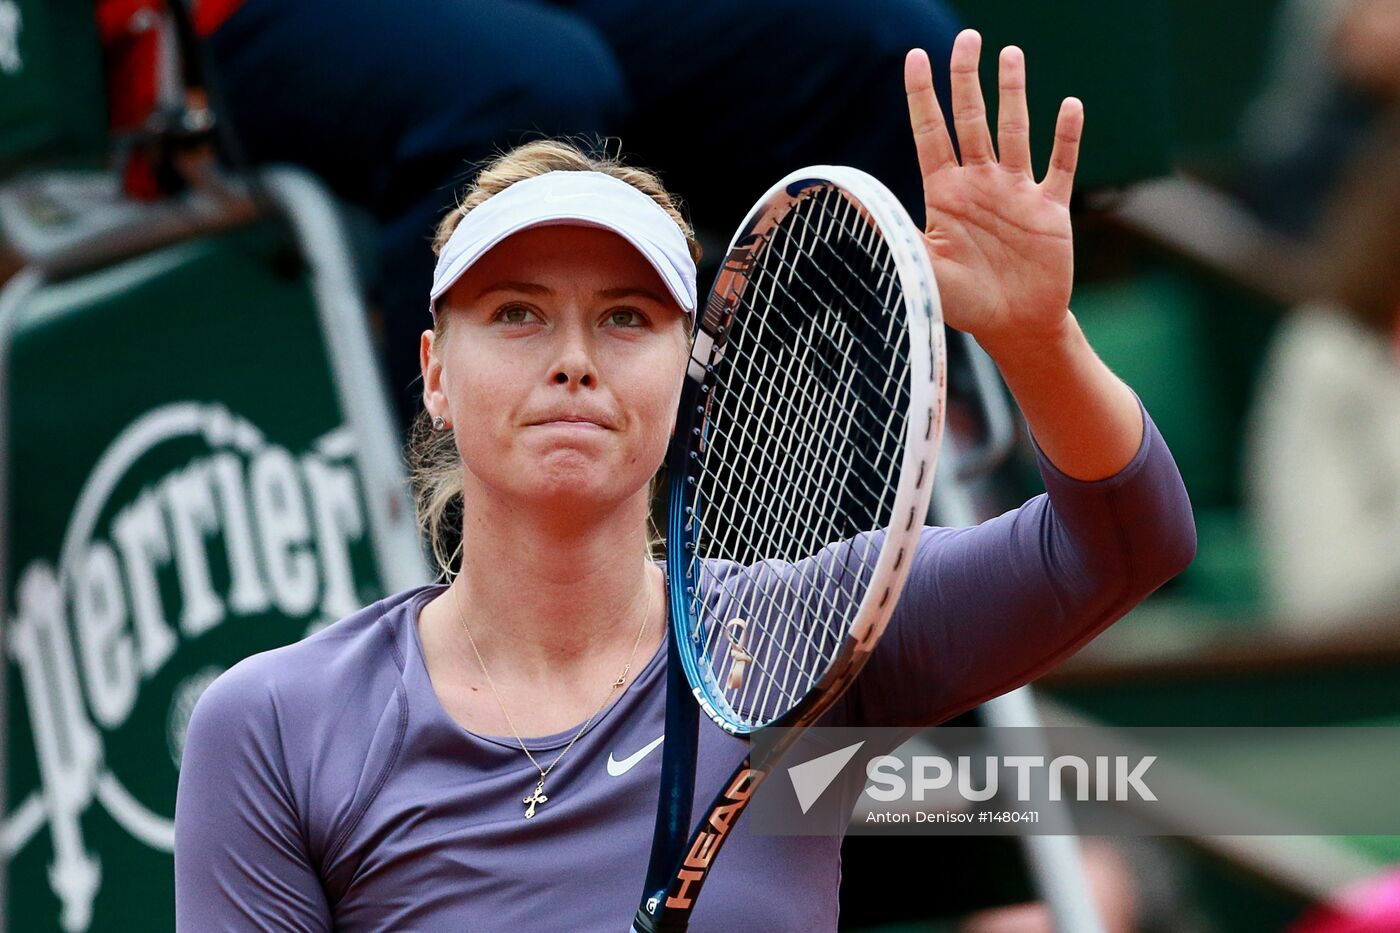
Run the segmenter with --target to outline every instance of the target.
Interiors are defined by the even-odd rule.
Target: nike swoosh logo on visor
[[[615,759],[610,751],[607,763],[607,770],[610,776],[616,777],[621,776],[630,770],[664,741],[664,734],[631,755],[621,760]]]

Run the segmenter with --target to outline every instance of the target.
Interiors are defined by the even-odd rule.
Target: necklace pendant
[[[536,787],[533,793],[523,799],[523,803],[528,805],[525,811],[524,815],[526,819],[530,819],[534,817],[537,804],[542,804],[548,801],[549,798],[543,794],[543,787],[544,781],[542,777],[537,783]]]

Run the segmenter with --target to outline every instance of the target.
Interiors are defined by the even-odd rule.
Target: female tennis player
[[[695,240],[675,201],[653,174],[543,140],[504,154],[483,169],[437,236],[438,263],[421,350],[425,411],[413,443],[423,521],[449,580],[389,596],[296,644],[247,659],[218,679],[200,700],[188,730],[176,815],[177,917],[181,931],[625,930],[633,915],[655,819],[665,702],[665,596],[662,570],[648,549],[650,489],[673,427],[696,307]],[[1022,53],[1010,47],[1000,55],[999,154],[988,130],[977,74],[980,37],[968,30],[955,43],[951,66],[960,162],[936,104],[927,55],[912,49],[904,73],[927,204],[926,239],[948,324],[972,333],[996,361],[1027,419],[1047,493],[974,528],[924,528],[903,596],[867,667],[835,710],[834,725],[934,725],[1028,681],[1062,660],[1189,563],[1196,544],[1190,505],[1171,454],[1135,394],[1094,355],[1068,308],[1072,276],[1070,197],[1083,118],[1078,100],[1063,102],[1050,167],[1040,183],[1031,174]],[[695,931],[836,929],[840,839],[736,834],[715,866],[691,922]],[[707,801],[747,751],[747,743],[703,723],[695,795]]]

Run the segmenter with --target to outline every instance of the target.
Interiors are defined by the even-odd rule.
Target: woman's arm
[[[1013,46],[1000,53],[997,146],[994,150],[978,77],[980,36],[968,29],[956,39],[950,66],[954,116],[962,159],[954,151],[934,94],[927,56],[915,49],[906,58],[905,83],[928,209],[925,236],[948,325],[972,334],[994,359],[1026,417],[1047,493],[973,528],[925,528],[904,593],[865,671],[831,715],[832,724],[923,726],[935,724],[1033,679],[1081,646],[1191,562],[1196,548],[1195,526],[1185,488],[1170,452],[1137,397],[1092,351],[1069,308],[1074,265],[1069,205],[1084,119],[1081,103],[1071,97],[1061,104],[1048,171],[1039,183],[1031,172],[1024,55]]]
[[[289,785],[273,697],[257,675],[253,659],[230,670],[208,688],[193,711],[183,752],[176,805],[175,856],[177,929],[183,933],[250,930],[307,933],[324,933],[333,929],[330,913],[317,873],[311,863]]]
[[[936,275],[946,324],[973,335],[997,363],[1039,443],[1064,473],[1086,481],[1113,476],[1133,455],[1142,440],[1142,421],[1130,391],[1092,352],[1069,308],[1073,277],[1073,239],[1069,207],[1084,122],[1084,109],[1075,97],[1061,104],[1050,161],[1042,181],[1035,180],[1030,152],[1025,59],[1018,47],[1003,48],[999,60],[997,146],[993,146],[979,79],[980,35],[966,29],[955,40],[950,63],[954,121],[962,151],[955,153],[934,92],[930,63],[923,50],[912,49],[905,62],[905,84],[913,135],[923,181],[926,216],[924,242]]]

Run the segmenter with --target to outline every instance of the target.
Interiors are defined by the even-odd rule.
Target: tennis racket
[[[763,195],[735,234],[697,325],[669,460],[667,551],[670,621],[667,709],[660,805],[644,892],[633,933],[683,931],[718,852],[756,789],[799,733],[829,709],[859,673],[897,604],[926,515],[943,427],[946,386],[942,317],[934,274],[919,230],[886,187],[865,172],[842,166],[814,166],[789,174]],[[693,829],[690,825],[700,710],[730,735],[746,736],[765,726],[791,727],[761,761],[747,755]]]

